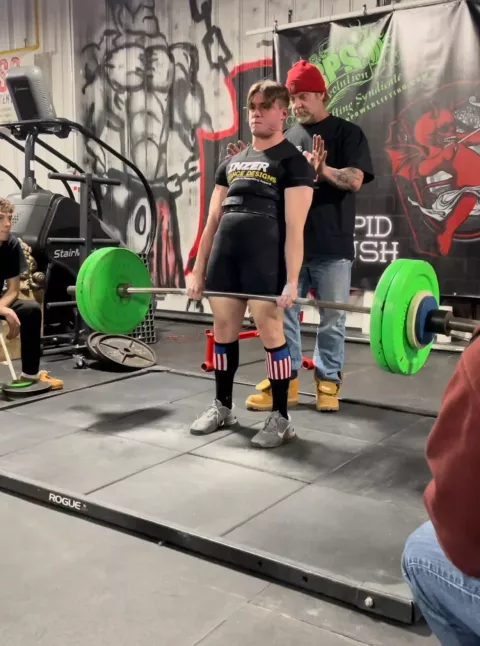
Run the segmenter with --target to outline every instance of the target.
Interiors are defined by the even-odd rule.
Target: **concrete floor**
[[[294,591],[172,549],[133,537],[5,495],[0,495],[0,570],[3,576],[0,591],[0,643],[10,646],[152,646],[263,646],[276,643],[282,646],[345,646],[363,644],[374,646],[430,645],[435,643],[424,628],[407,629],[369,617],[320,599]]]

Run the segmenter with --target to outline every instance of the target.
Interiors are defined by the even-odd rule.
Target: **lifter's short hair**
[[[8,199],[0,197],[0,214],[5,215],[13,215],[14,211],[14,205]]]
[[[277,100],[286,108],[288,108],[290,104],[290,98],[288,90],[284,84],[271,80],[264,80],[254,83],[250,88],[247,97],[247,107],[249,107],[253,96],[259,92],[263,93],[264,97],[264,102],[267,107],[271,107]]]

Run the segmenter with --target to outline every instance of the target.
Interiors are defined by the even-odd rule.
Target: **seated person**
[[[19,300],[20,288],[20,275],[26,267],[26,260],[19,242],[11,232],[12,220],[14,209],[13,205],[6,199],[0,197],[0,319],[5,319],[10,329],[6,339],[14,339],[20,334],[22,371],[21,377],[33,381],[49,382],[53,389],[63,389],[63,381],[51,377],[47,371],[40,371],[41,341],[41,329],[42,315],[40,306],[36,301],[24,300]],[[7,290],[2,294],[5,281]]]
[[[479,646],[480,642],[480,505],[478,497],[480,492],[480,330],[479,328],[464,352],[446,389],[440,413],[427,441],[427,459],[433,477],[426,490],[424,500],[430,519],[409,537],[403,555],[403,572],[415,599],[432,631],[442,646]]]

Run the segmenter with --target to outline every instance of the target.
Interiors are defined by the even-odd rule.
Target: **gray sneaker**
[[[263,429],[258,432],[251,440],[253,446],[261,448],[275,448],[295,438],[296,434],[291,422],[290,415],[288,420],[283,417],[278,411],[274,411],[266,420]]]
[[[212,433],[223,427],[227,427],[233,425],[237,422],[237,419],[231,410],[223,406],[220,401],[214,400],[213,404],[198,418],[193,423],[190,428],[190,433],[194,435],[204,435]]]

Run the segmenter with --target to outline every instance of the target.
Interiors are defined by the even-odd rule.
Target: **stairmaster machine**
[[[62,344],[63,340],[70,341],[77,323],[75,308],[71,306],[63,307],[55,307],[56,302],[64,295],[65,286],[71,279],[71,271],[57,263],[47,263],[46,276],[44,262],[41,268],[37,268],[37,272],[41,269],[45,276],[45,282],[48,289],[44,298],[44,311],[42,347],[47,348],[52,345],[57,346]],[[0,131],[0,140],[19,151],[25,156],[25,148],[17,141],[10,136]],[[69,164],[78,172],[83,175],[83,170],[73,162],[53,149],[46,143],[37,140],[37,142],[65,162]],[[33,160],[55,175],[60,175],[57,169],[36,154]],[[0,166],[0,172],[6,173],[22,193],[22,182],[7,168]],[[73,191],[67,181],[61,179],[69,199],[76,204]],[[42,189],[37,185],[37,192],[47,192]],[[55,280],[49,280],[53,270]],[[101,214],[101,205],[98,201],[98,210]]]
[[[19,121],[0,125],[10,131],[12,139],[24,141],[25,169],[21,190],[7,197],[16,206],[12,232],[30,246],[38,267],[46,276],[45,301],[46,323],[48,323],[48,311],[57,308],[72,308],[75,304],[66,288],[75,283],[79,268],[91,251],[100,247],[126,244],[102,219],[100,185],[121,185],[118,179],[94,176],[83,172],[81,168],[39,138],[43,135],[65,139],[73,130],[92,140],[131,169],[137,176],[145,190],[152,222],[156,222],[156,206],[152,189],[139,169],[131,162],[80,124],[66,119],[57,118],[50,93],[47,88],[40,68],[34,66],[13,68],[7,73],[6,83]],[[77,170],[79,174],[73,175],[51,172],[48,178],[68,182],[80,183],[80,203],[76,202],[71,191],[67,196],[47,191],[37,185],[34,169],[35,145],[40,145]],[[78,316],[72,345],[78,346],[80,336],[90,333],[85,324],[78,326]],[[150,235],[153,239],[156,232],[152,229]],[[96,208],[92,208],[92,199]]]

